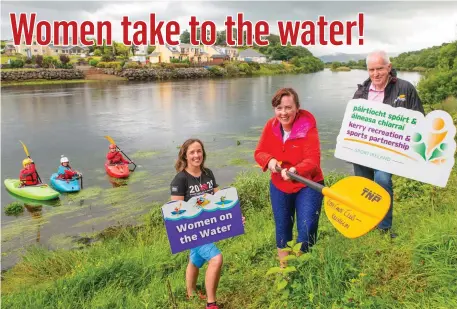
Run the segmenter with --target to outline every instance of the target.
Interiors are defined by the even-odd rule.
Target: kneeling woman
[[[320,145],[316,123],[314,116],[309,112],[300,108],[298,94],[292,88],[282,88],[276,92],[272,99],[272,104],[275,116],[268,120],[262,133],[254,155],[256,161],[265,172],[268,168],[271,172],[270,196],[276,227],[276,242],[278,250],[278,255],[280,260],[289,253],[280,250],[287,246],[287,242],[292,240],[292,230],[296,212],[298,233],[297,242],[302,242],[301,251],[306,252],[316,242],[317,236],[318,224],[323,198],[322,194],[309,188],[302,184],[291,180],[285,172],[289,171],[316,182],[323,184],[324,177],[320,165]],[[282,173],[278,173],[275,168],[278,164],[281,160]],[[287,263],[281,263],[282,267]]]
[[[177,174],[171,183],[171,199],[187,201],[193,197],[205,194],[213,194],[219,190],[218,185],[212,171],[204,166],[206,155],[203,144],[199,139],[188,139],[181,147],[175,167]],[[215,244],[211,243],[194,248],[190,250],[190,259],[187,267],[186,274],[187,295],[190,299],[196,291],[196,286],[199,270],[205,262],[209,262],[206,274],[205,283],[207,295],[207,304],[206,308],[217,309],[216,300],[216,292],[220,277],[221,269],[223,261],[222,254]],[[202,299],[205,296],[200,295]]]

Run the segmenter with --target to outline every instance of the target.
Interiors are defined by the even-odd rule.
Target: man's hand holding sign
[[[385,217],[378,226],[381,231],[389,232],[392,237],[396,237],[396,233],[391,232],[393,221],[393,187],[392,174],[443,187],[445,187],[454,163],[454,153],[456,148],[454,138],[456,129],[449,114],[443,111],[433,111],[426,116],[419,96],[414,86],[409,82],[398,77],[386,53],[382,51],[374,51],[368,55],[366,61],[369,78],[359,85],[347,107],[337,142],[335,157],[353,163],[355,175],[367,178],[379,184],[390,194],[391,200],[390,208]]]

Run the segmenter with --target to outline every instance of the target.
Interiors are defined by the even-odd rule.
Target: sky
[[[324,15],[326,20],[330,22],[335,20],[344,21],[358,20],[358,13],[364,13],[365,20],[364,31],[364,45],[358,45],[358,30],[353,30],[353,45],[319,45],[318,39],[315,46],[305,46],[316,56],[343,53],[357,54],[364,53],[377,49],[382,49],[393,54],[425,48],[457,40],[457,1],[435,2],[415,1],[379,2],[357,1],[352,2],[340,1],[331,2],[327,1],[316,2],[306,1],[264,1],[165,1],[161,2],[155,1],[45,1],[1,1],[1,40],[13,38],[9,13],[37,13],[37,20],[57,20],[94,21],[111,21],[113,28],[112,34],[115,41],[122,41],[122,29],[120,24],[123,16],[128,16],[131,21],[142,20],[148,22],[150,13],[155,13],[158,19],[166,21],[176,20],[180,25],[181,32],[189,28],[190,16],[196,16],[199,21],[211,20],[216,23],[217,30],[223,30],[226,16],[236,17],[237,13],[242,12],[245,18],[253,22],[264,20],[268,22],[271,33],[278,34],[277,21],[316,21],[320,15]],[[134,32],[133,28],[130,31],[130,38]]]

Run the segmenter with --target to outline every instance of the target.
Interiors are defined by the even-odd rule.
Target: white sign
[[[363,99],[354,99],[349,101],[338,137],[334,157],[347,161],[415,180],[445,188],[455,160],[454,155],[456,148],[454,137],[457,131],[451,116],[447,112],[439,110],[433,111],[424,117],[420,112],[402,108],[395,108],[387,104]]]

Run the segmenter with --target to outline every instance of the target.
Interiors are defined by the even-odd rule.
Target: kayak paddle
[[[25,152],[28,158],[32,160],[29,154],[28,150],[26,146],[23,142],[19,140],[22,145]],[[36,171],[39,182],[42,183],[41,179],[36,168],[36,164],[35,166],[35,171]]]
[[[136,164],[121,150],[117,145],[113,139],[109,136],[104,136],[110,143],[116,145],[116,148],[125,155],[126,158],[135,166],[133,170],[132,170],[133,172],[136,168]]]
[[[340,180],[330,187],[324,186],[286,170],[287,176],[293,180],[297,181],[324,195],[324,208],[328,219],[337,230],[347,238],[357,238],[364,235],[375,228],[384,218],[390,206],[390,196],[388,192],[378,184],[366,178],[357,176],[350,176]],[[282,168],[276,165],[276,171],[281,172]]]

